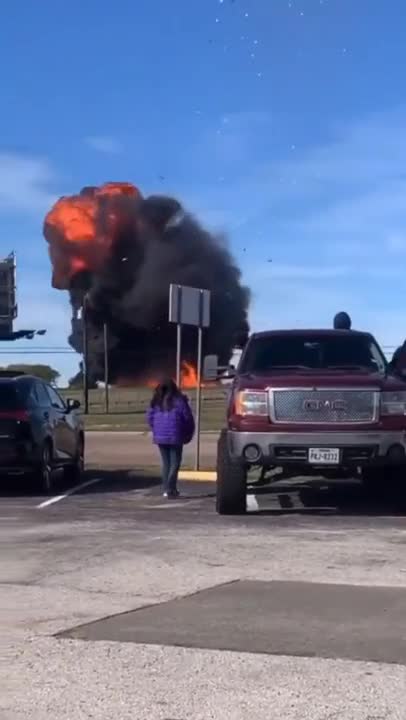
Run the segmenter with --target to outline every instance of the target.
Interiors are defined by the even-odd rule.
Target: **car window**
[[[38,396],[37,396],[35,384],[34,384],[30,386],[27,399],[27,404],[28,408],[34,408],[38,406],[39,404]]]
[[[37,400],[37,404],[41,407],[49,407],[50,403],[50,399],[47,392],[45,386],[39,382],[35,384],[35,393]]]
[[[52,406],[62,410],[65,410],[65,404],[62,399],[59,395],[55,390],[55,389],[48,385],[46,385],[46,390],[50,399],[51,403]]]

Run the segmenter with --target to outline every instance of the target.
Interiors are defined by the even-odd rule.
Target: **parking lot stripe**
[[[102,478],[95,478],[74,487],[67,491],[63,494],[50,498],[36,506],[38,510],[39,509],[43,509],[62,500],[63,500],[75,493],[89,486],[97,483],[102,481]]]

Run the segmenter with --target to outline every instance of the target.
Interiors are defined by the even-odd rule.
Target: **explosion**
[[[136,199],[141,197],[137,188],[129,183],[107,183],[99,188],[85,187],[78,196],[60,198],[45,218],[44,233],[49,243],[53,273],[52,284],[55,288],[68,290],[75,275],[80,272],[86,270],[97,274],[109,260],[115,239],[120,231],[120,223],[122,219],[117,201],[127,197]]]
[[[88,312],[89,363],[90,378],[93,383],[103,377],[103,324],[108,324],[110,376],[112,383],[124,377],[136,380],[173,373],[175,362],[176,330],[168,322],[168,299],[170,282],[211,290],[211,327],[205,332],[204,352],[218,355],[221,364],[228,364],[233,347],[244,345],[249,331],[247,317],[250,291],[241,284],[241,276],[223,240],[207,232],[175,199],[163,196],[144,197],[134,185],[123,182],[105,184],[99,187],[86,187],[77,195],[59,198],[45,218],[44,229],[53,270],[52,285],[56,288],[69,291],[72,307],[72,331],[69,340],[76,352],[83,353],[83,322],[79,316],[86,295]],[[183,327],[182,358],[187,368],[194,367],[196,353],[196,333],[194,328]]]

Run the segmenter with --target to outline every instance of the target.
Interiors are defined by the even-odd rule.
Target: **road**
[[[367,500],[358,484],[297,480],[273,485],[272,492],[251,493],[250,512],[243,518],[221,518],[214,513],[213,483],[183,483],[179,501],[163,501],[155,471],[139,469],[151,455],[148,437],[89,435],[87,487],[75,494],[66,495],[62,486],[55,488],[59,501],[44,506],[45,498],[13,486],[4,487],[0,506],[1,576],[0,589],[2,654],[0,720],[145,719],[152,720],[267,719],[302,720],[377,720],[381,718],[403,720],[406,683],[406,637],[403,617],[406,598],[406,517],[392,504],[378,507]],[[212,454],[216,438],[205,439],[205,453]]]
[[[93,466],[109,467],[130,469],[135,467],[142,468],[159,465],[159,458],[157,450],[152,444],[148,433],[144,432],[137,433],[129,432],[102,432],[96,431],[87,434],[87,463]],[[217,433],[203,433],[201,437],[201,466],[210,469],[215,468],[215,458],[217,439]],[[193,468],[195,459],[195,446],[194,442],[190,445],[185,447],[184,458],[184,468]],[[115,449],[112,455],[112,448]]]

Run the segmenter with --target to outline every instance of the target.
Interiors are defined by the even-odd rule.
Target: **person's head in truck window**
[[[345,312],[340,312],[335,315],[334,320],[334,329],[341,330],[350,330],[352,324],[350,316]]]

